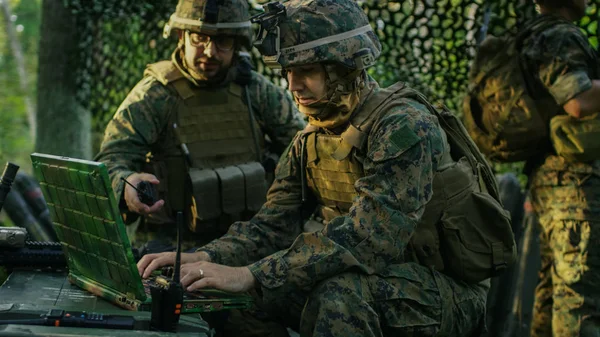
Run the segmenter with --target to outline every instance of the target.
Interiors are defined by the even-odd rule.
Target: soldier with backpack
[[[600,110],[600,73],[596,52],[580,29],[572,23],[585,15],[587,0],[537,0],[541,15],[527,23],[515,36],[502,38],[490,37],[483,42],[473,65],[470,76],[471,86],[464,107],[466,125],[481,150],[491,159],[507,162],[527,160],[526,169],[532,204],[541,224],[540,237],[542,264],[535,300],[531,336],[600,336],[600,241],[600,122],[596,115]]]
[[[400,82],[388,88],[381,88],[365,71],[380,54],[381,46],[364,12],[354,0],[292,0],[267,5],[267,12],[254,18],[261,26],[257,45],[268,65],[282,67],[300,110],[308,117],[309,125],[294,139],[278,164],[275,181],[262,208],[250,221],[234,223],[226,235],[200,248],[195,254],[183,254],[182,283],[189,289],[209,287],[238,292],[258,289],[263,303],[273,317],[299,330],[301,336],[476,336],[484,326],[485,303],[490,277],[499,274],[515,261],[516,251],[508,214],[501,206],[493,174],[460,122],[446,109],[433,107],[423,95]],[[174,253],[144,255],[138,264],[139,273],[146,278],[156,268],[174,262]],[[322,221],[324,229],[303,232],[303,224],[308,217]]]

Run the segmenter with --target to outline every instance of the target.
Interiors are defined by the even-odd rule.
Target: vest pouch
[[[444,212],[448,206],[448,200],[454,196],[468,189],[471,183],[469,173],[471,170],[470,162],[464,156],[457,162],[453,161],[449,154],[441,160],[440,166],[444,167],[435,174],[433,182],[433,196],[428,203],[411,239],[410,244],[420,264],[440,271],[444,271],[444,263],[441,251],[440,236],[438,230],[438,226]]]
[[[204,221],[214,219],[220,216],[221,214],[219,178],[216,172],[211,169],[204,169],[190,168],[189,174],[192,185],[195,204],[196,216],[200,221]]]
[[[551,134],[551,140],[556,153],[570,162],[587,162],[600,159],[600,120],[597,112],[596,114],[579,119],[574,118],[568,115],[562,115],[553,117],[550,122]]]
[[[266,174],[264,167],[258,162],[251,163],[243,164],[236,166],[243,172],[245,192],[245,200],[246,210],[253,212],[257,212],[266,201],[266,191],[267,187],[265,178]]]
[[[435,226],[426,226],[420,223],[416,229],[412,238],[409,244],[417,259],[419,264],[439,271],[443,271],[444,265],[440,250],[440,241],[439,235],[436,230]]]
[[[215,169],[215,171],[218,176],[220,182],[221,208],[222,212],[229,215],[236,215],[245,210],[245,205],[246,197],[244,175],[241,169],[236,166],[227,166],[229,167]]]
[[[488,193],[480,192],[477,180],[468,189],[448,201],[448,207],[444,212],[439,227],[441,242],[441,249],[444,260],[444,273],[469,283],[476,283],[498,275],[502,272],[516,260],[516,247],[514,242],[509,213],[492,197]]]

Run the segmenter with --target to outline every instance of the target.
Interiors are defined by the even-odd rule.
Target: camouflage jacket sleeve
[[[597,62],[592,47],[578,27],[572,24],[559,24],[548,29],[531,38],[525,51],[525,55],[536,65],[540,81],[553,97],[557,104],[561,106],[579,94],[591,88],[591,79],[595,77]]]
[[[296,133],[304,128],[305,124],[301,114],[297,109],[289,93],[272,83],[262,75],[253,71],[250,87],[250,96],[254,113],[263,131],[268,134],[273,144],[273,151],[280,155],[292,140]]]
[[[107,125],[100,151],[95,159],[106,164],[112,183],[112,187],[118,200],[121,200],[124,183],[120,180],[136,172],[140,172],[147,153],[151,151],[151,146],[158,141],[167,124],[171,111],[176,105],[175,96],[165,87],[153,78],[147,76],[138,83],[119,107],[112,119]]]
[[[267,195],[267,200],[260,210],[250,221],[233,223],[227,234],[199,249],[208,253],[212,261],[231,266],[245,266],[275,252],[288,248],[301,231],[303,223],[299,153],[300,153],[300,132],[283,153],[275,171],[275,179]]]
[[[397,101],[392,109],[373,126],[368,143],[368,150],[364,160],[365,176],[354,183],[358,194],[348,215],[333,219],[322,232],[301,233],[289,247],[265,257],[249,266],[252,272],[265,291],[285,284],[307,290],[313,287],[317,282],[352,268],[371,274],[376,273],[384,274],[388,265],[402,263],[404,251],[424,210],[424,206],[431,199],[433,174],[443,151],[447,151],[445,137],[439,126],[435,117],[430,114],[424,106],[408,99]],[[272,211],[266,206],[260,213]],[[271,199],[273,193],[284,192],[271,190]],[[296,175],[294,181],[300,180]]]

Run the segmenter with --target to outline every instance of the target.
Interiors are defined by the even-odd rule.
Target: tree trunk
[[[76,99],[77,89],[76,76],[79,58],[77,29],[74,15],[65,7],[63,1],[55,0],[43,0],[42,7],[41,36],[40,35],[37,104],[38,108],[35,151],[39,152],[85,159],[90,159],[92,155],[91,146],[91,113],[84,108]]]
[[[25,63],[21,44],[16,34],[14,25],[11,19],[12,14],[8,0],[0,0],[0,5],[3,17],[6,24],[6,33],[10,43],[10,47],[17,66],[17,71],[19,78],[20,88],[24,98],[24,103],[30,129],[30,137],[33,142],[35,142],[35,133],[36,125],[35,108],[32,103],[32,100],[28,86],[28,79],[26,74]]]

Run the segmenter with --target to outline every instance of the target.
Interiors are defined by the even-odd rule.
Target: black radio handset
[[[136,190],[139,200],[146,205],[151,206],[158,200],[153,184],[147,181],[141,180],[137,185],[137,187],[132,185],[131,183],[124,178],[120,178],[126,183]]]
[[[183,223],[183,213],[179,210],[176,215],[177,235],[177,244],[176,257],[172,279],[170,280],[162,276],[157,276],[156,282],[151,288],[152,305],[151,320],[150,328],[153,330],[172,332],[176,331],[176,327],[182,310],[184,290],[180,280],[181,256],[181,239]]]
[[[2,176],[0,176],[0,211],[1,211],[5,200],[7,196],[11,189],[11,186],[14,181],[16,177],[19,166],[15,164],[9,162],[7,163],[3,172]]]

